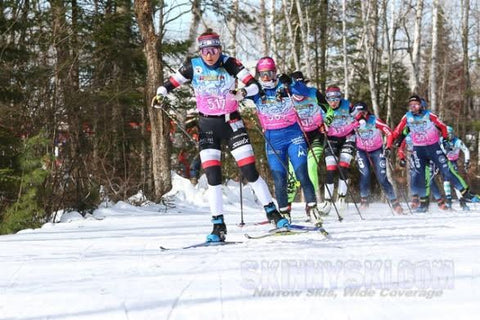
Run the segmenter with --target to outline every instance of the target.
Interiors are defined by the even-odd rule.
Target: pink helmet
[[[267,56],[262,58],[257,62],[256,68],[257,72],[264,71],[274,71],[275,74],[276,72],[276,67],[275,62],[273,59],[273,58]]]

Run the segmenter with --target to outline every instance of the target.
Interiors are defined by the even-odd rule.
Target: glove
[[[445,138],[442,142],[443,147],[446,153],[449,153],[452,149],[450,144]]]
[[[232,98],[237,101],[240,101],[244,99],[247,93],[245,89],[243,88],[239,89],[230,90],[230,92],[233,96]]]
[[[391,153],[391,149],[389,148],[385,148],[383,152],[383,154],[384,158],[388,159],[390,157]]]
[[[406,160],[404,159],[400,159],[399,163],[400,167],[406,167]]]
[[[355,120],[359,121],[363,119],[364,120],[365,120],[365,116],[363,112],[359,112],[355,117]]]
[[[152,98],[151,105],[154,108],[161,109],[165,104],[168,100],[168,98],[160,95],[156,95]]]
[[[360,119],[359,121],[358,119],[359,126],[363,128],[364,126],[365,128],[366,123],[365,119]]]
[[[468,170],[470,167],[470,163],[467,159],[467,161],[465,161],[464,166],[465,170]]]
[[[328,114],[327,112],[325,119],[324,120],[325,125],[330,126],[331,122],[332,123],[334,119],[334,114],[332,113]]]
[[[278,79],[279,79],[279,82],[285,85],[290,85],[292,82],[291,76],[290,78],[289,76],[285,74],[281,74]]]
[[[163,86],[161,86],[157,88],[157,90],[156,95],[152,98],[151,105],[152,107],[157,108],[162,108],[163,105],[167,102],[168,102],[168,98],[165,96],[168,94],[167,89]]]

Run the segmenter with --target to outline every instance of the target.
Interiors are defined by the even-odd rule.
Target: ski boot
[[[329,215],[330,210],[331,212],[332,203],[330,199],[325,199],[325,201],[320,204],[317,208],[318,214],[322,216],[326,216]],[[307,215],[309,214],[307,211]]]
[[[226,236],[225,236],[227,233],[227,229],[225,224],[223,215],[219,215],[217,216],[212,216],[213,230],[207,237],[207,242],[221,242],[225,241]]]
[[[420,200],[418,196],[419,195],[413,195],[412,197],[412,201],[410,205],[411,210],[412,209],[415,209],[419,207],[420,205]]]
[[[309,217],[313,218],[313,222],[315,223],[315,226],[320,227],[323,225],[323,221],[321,217],[321,214],[318,209],[316,203],[312,202],[313,203],[307,203],[306,206],[306,213]]]
[[[340,213],[343,214],[347,208],[346,197],[345,195],[339,195],[337,201],[337,207]]]
[[[447,195],[446,198],[446,202],[445,202],[447,209],[452,209],[452,197],[451,195]]]
[[[402,207],[400,203],[397,199],[395,199],[391,201],[393,211],[398,214],[403,214],[404,212]]]
[[[281,216],[281,215],[276,208],[275,204],[272,202],[265,206],[264,207],[268,220],[274,223],[277,228],[288,228],[290,225],[287,219]]]
[[[436,200],[438,206],[440,210],[447,210],[449,209],[444,199],[442,198]]]
[[[418,207],[415,210],[416,213],[424,213],[428,211],[429,203],[428,198],[426,197],[421,197],[419,203],[420,203]]]
[[[368,200],[368,198],[364,197],[362,197],[360,203],[360,209],[363,210],[364,210],[368,209],[369,205]]]
[[[280,208],[279,210],[280,214],[283,218],[287,219],[290,224],[291,222],[291,204],[288,204],[288,206],[284,208]]]
[[[468,188],[462,191],[462,199],[465,199],[466,203],[467,202],[477,203],[480,202],[480,198],[478,195],[474,194],[471,193]]]
[[[461,207],[463,211],[470,211],[470,209],[467,205],[465,200],[462,197],[459,201]]]

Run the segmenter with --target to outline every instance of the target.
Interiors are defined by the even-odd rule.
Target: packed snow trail
[[[104,219],[82,218],[74,214],[65,214],[57,224],[47,223],[41,228],[0,237],[0,319],[73,319],[77,320],[106,319],[274,319],[309,318],[324,319],[435,319],[472,319],[480,310],[477,299],[480,293],[480,259],[477,251],[480,246],[480,207],[471,204],[471,212],[439,212],[434,205],[428,214],[392,216],[387,204],[375,203],[362,213],[366,220],[361,221],[351,203],[341,224],[333,214],[327,217],[324,225],[333,238],[327,239],[320,234],[311,232],[291,236],[249,240],[244,237],[244,233],[258,233],[270,229],[271,225],[253,225],[266,217],[247,186],[243,189],[245,227],[240,228],[238,185],[232,183],[225,192],[227,240],[244,242],[236,245],[161,251],[160,245],[176,248],[204,241],[211,228],[208,204],[202,187],[193,188],[177,177],[171,195],[176,208],[154,205],[138,207],[121,202],[97,209],[93,216]],[[292,215],[294,224],[304,224],[303,204],[295,203]]]

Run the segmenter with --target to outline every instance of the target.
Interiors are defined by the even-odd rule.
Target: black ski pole
[[[377,173],[376,173],[374,164],[369,152],[366,150],[363,151],[366,153],[370,166],[371,164],[372,170],[378,183],[380,184],[380,182]],[[362,144],[365,148],[366,146],[364,139],[359,135],[357,130],[355,130],[356,134],[360,139],[362,143]],[[393,215],[395,216],[392,205],[390,201],[387,197],[388,204],[392,214]],[[387,196],[383,188],[384,187],[380,185],[380,187],[385,196]],[[387,158],[384,159],[386,160],[384,161],[389,162]]]
[[[243,176],[240,170],[239,180],[240,192],[240,205],[241,221],[239,224],[240,227],[242,227],[245,225],[244,221],[243,204]]]
[[[339,161],[337,157],[333,151],[333,147],[331,145],[329,139],[328,141],[328,136],[326,132],[325,131],[324,135],[331,153],[333,156],[337,166],[340,177],[346,182],[347,182],[344,175],[342,171],[339,167]],[[356,202],[355,201],[351,192],[350,188],[347,188],[347,192],[351,199],[355,207],[358,214],[362,220],[364,220],[363,216],[361,214]]]

